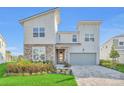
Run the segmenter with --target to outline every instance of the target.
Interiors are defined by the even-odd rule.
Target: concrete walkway
[[[108,85],[114,86],[118,85],[120,86],[124,85],[124,73],[119,72],[114,70],[99,66],[94,65],[92,66],[72,66],[72,70],[74,75],[75,75],[76,80],[79,86],[87,86],[85,85],[90,86],[103,86],[101,85],[106,86],[110,86]]]

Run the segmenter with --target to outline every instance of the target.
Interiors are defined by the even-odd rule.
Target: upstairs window
[[[45,29],[43,28],[39,28],[39,37],[45,37]]]
[[[85,34],[85,41],[89,42],[90,41],[94,42],[94,34]]]
[[[119,42],[120,47],[121,46],[124,46],[124,42]]]
[[[73,35],[72,40],[73,42],[77,42],[77,35]]]
[[[94,34],[90,34],[90,41],[94,42]]]
[[[45,29],[40,27],[41,28],[36,27],[38,28],[33,28],[33,37],[45,37]]]
[[[85,34],[85,41],[89,41],[89,34]]]
[[[33,28],[33,37],[38,37],[38,28]]]

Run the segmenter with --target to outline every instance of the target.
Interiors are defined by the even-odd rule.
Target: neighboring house
[[[6,49],[6,45],[5,40],[1,34],[0,35],[0,64],[4,62],[5,62],[5,61],[6,56],[5,58],[6,51],[5,53]]]
[[[6,51],[6,62],[12,62],[13,58],[13,57],[10,51]]]
[[[124,63],[124,35],[120,35],[113,37],[102,45],[100,49],[100,59],[111,60],[110,55],[111,50],[112,46],[113,44],[114,46],[116,51],[117,49],[118,53],[119,51],[120,57],[118,58],[120,63]]]
[[[35,61],[48,60],[52,60],[54,64],[64,64],[64,62],[67,62],[73,65],[90,65],[99,64],[99,28],[101,21],[80,21],[77,25],[77,31],[75,32],[62,32],[58,31],[58,26],[60,23],[60,12],[58,8],[57,8],[41,13],[37,14],[27,18],[20,20],[20,23],[23,25],[24,29],[24,56],[28,59]]]
[[[6,62],[17,62],[18,56],[16,56],[12,55],[11,51],[8,51],[7,49],[6,54]]]

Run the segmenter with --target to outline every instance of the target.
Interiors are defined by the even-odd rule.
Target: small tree
[[[119,55],[118,51],[116,51],[114,46],[113,44],[110,54],[110,59],[111,57],[113,61],[116,62],[117,60],[116,59],[121,56]]]
[[[24,60],[24,56],[23,55],[19,55],[17,59],[17,62],[23,62]]]

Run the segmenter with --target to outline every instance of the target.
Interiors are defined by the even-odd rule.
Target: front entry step
[[[56,67],[56,69],[60,69],[64,68],[64,65],[62,64],[58,64],[54,67]]]

